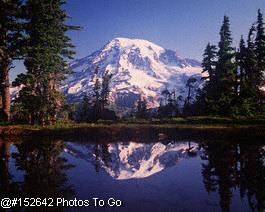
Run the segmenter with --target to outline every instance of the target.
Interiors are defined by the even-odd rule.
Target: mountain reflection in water
[[[145,143],[125,142],[109,143],[72,142],[59,140],[53,141],[0,141],[0,199],[6,197],[64,197],[70,199],[91,199],[95,197],[106,199],[111,197],[123,200],[123,210],[132,210],[145,211],[151,209],[155,211],[175,210],[216,211],[263,211],[265,207],[265,147],[263,143],[209,142],[165,142]]]
[[[118,180],[136,178],[141,178],[148,177],[165,169],[177,165],[178,162],[183,159],[188,159],[189,157],[196,156],[199,151],[199,145],[195,143],[170,143],[164,144],[159,142],[157,143],[148,144],[130,142],[130,143],[103,144],[99,145],[84,144],[81,148],[75,144],[69,142],[66,146],[65,151],[77,158],[83,159],[95,165],[96,170],[100,167],[104,169],[109,175]]]

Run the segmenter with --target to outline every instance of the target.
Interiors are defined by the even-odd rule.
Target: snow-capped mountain
[[[201,154],[200,148],[198,144],[191,142],[174,143],[174,142],[165,144],[160,142],[147,144],[130,142],[128,143],[102,144],[79,144],[69,143],[66,145],[65,152],[79,159],[84,160],[94,165],[94,166],[98,171],[102,170],[115,179],[120,180],[136,178],[144,178],[160,172],[166,169],[177,165],[182,160]]]
[[[134,107],[136,101],[141,97],[146,99],[150,107],[155,107],[159,105],[159,100],[162,91],[166,88],[172,91],[176,90],[177,94],[185,97],[187,88],[185,86],[187,80],[191,75],[200,79],[202,70],[199,62],[195,60],[182,58],[174,51],[163,48],[151,42],[145,40],[122,38],[116,38],[108,43],[100,50],[84,58],[73,61],[70,65],[74,73],[67,79],[62,89],[65,95],[72,101],[77,101],[81,99],[85,93],[90,93],[94,82],[95,70],[98,65],[100,71],[96,74],[100,78],[106,70],[113,74],[112,80],[110,86],[111,90],[110,94],[112,102],[121,107]]]

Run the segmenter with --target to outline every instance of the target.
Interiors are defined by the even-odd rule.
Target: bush
[[[256,108],[251,99],[244,99],[243,101],[238,104],[234,106],[231,108],[231,112],[232,116],[239,117],[254,117],[257,113],[257,112]]]

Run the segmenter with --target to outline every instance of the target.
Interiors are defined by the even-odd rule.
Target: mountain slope
[[[165,144],[160,142],[147,144],[130,142],[128,143],[102,144],[94,145],[67,143],[64,151],[76,158],[87,161],[95,166],[95,168],[103,170],[110,176],[117,180],[121,180],[137,178],[144,178],[148,177],[172,167],[176,166],[179,162],[201,154],[200,148],[197,143],[190,142],[190,146],[188,142],[174,143],[174,142]]]
[[[157,45],[145,40],[122,38],[116,38],[108,43],[100,50],[95,52],[89,56],[72,62],[70,65],[74,72],[72,76],[68,78],[62,89],[70,101],[79,101],[82,97],[84,93],[91,93],[91,89],[93,84],[94,72],[97,65],[100,69],[97,77],[102,77],[103,72],[107,70],[113,74],[111,85],[111,101],[119,107],[134,107],[135,103],[141,94],[149,103],[148,107],[155,107],[159,105],[159,100],[161,96],[161,91],[166,88],[177,91],[177,95],[186,96],[186,90],[185,85],[187,80],[190,76],[194,76],[200,78],[202,69],[199,62],[195,60],[182,58],[174,51],[165,49]]]

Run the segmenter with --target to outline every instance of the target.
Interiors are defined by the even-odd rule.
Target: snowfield
[[[110,94],[112,103],[116,104],[117,107],[126,107],[130,108],[134,107],[135,103],[140,96],[147,100],[149,108],[158,106],[161,98],[161,93],[165,88],[176,91],[177,95],[181,95],[185,97],[187,90],[185,86],[187,79],[192,76],[196,77],[200,81],[202,69],[199,62],[195,60],[182,58],[174,51],[165,49],[149,41],[137,39],[119,38],[115,38],[104,46],[101,50],[97,51],[86,57],[73,61],[70,65],[74,72],[65,82],[61,89],[70,101],[80,101],[85,93],[90,94],[93,84],[93,79],[95,75],[95,68],[98,66],[100,70],[97,75],[100,79],[103,73],[107,70],[113,74],[112,82],[110,86],[111,90]]]
[[[186,160],[202,153],[200,147],[195,142],[190,142],[190,150],[187,142],[177,143],[171,142],[173,143],[164,144],[159,142],[147,144],[139,143],[130,142],[126,143],[104,144],[94,145],[78,144],[68,143],[64,151],[69,154],[74,156],[74,157],[85,161],[95,166],[100,168],[113,178],[117,180],[123,180],[137,178],[146,178],[169,168],[177,166],[182,160]]]

